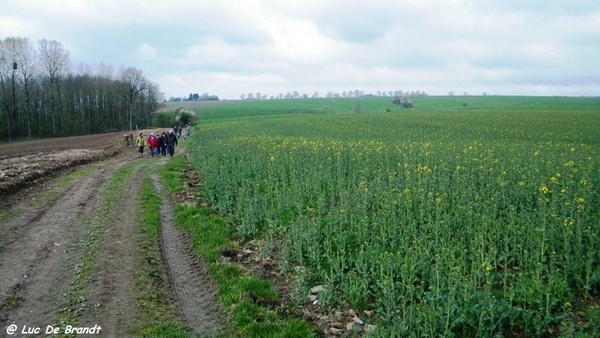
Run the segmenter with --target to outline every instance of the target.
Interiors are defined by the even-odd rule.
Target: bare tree
[[[1,105],[0,106],[0,110],[4,110],[6,115],[7,133],[8,140],[11,141],[12,140],[11,123],[11,116],[9,104],[9,98],[5,95],[7,94],[6,85],[7,87],[6,81],[8,74],[10,74],[10,67],[8,66],[10,62],[10,58],[7,51],[5,47],[5,42],[2,40],[0,40],[0,87],[2,90],[2,96],[0,96]]]
[[[16,57],[16,48],[14,38],[6,38],[0,45],[1,50],[0,55],[0,80],[3,93],[2,101],[3,103],[3,110],[5,110],[7,119],[6,120],[8,131],[8,136],[9,142],[12,138],[12,134],[11,131],[17,119],[17,111],[16,92],[17,88],[16,83],[16,78],[18,67],[18,63]]]
[[[103,62],[102,61],[99,67],[98,75],[107,79],[112,80],[114,79],[114,73],[115,75],[114,67],[111,65],[107,65]]]
[[[34,77],[38,72],[36,60],[37,56],[36,51],[28,38],[16,38],[15,42],[16,52],[16,58],[20,72],[20,80],[23,84],[23,88],[25,99],[25,112],[27,123],[27,132],[28,138],[32,138],[31,123],[33,115],[33,103],[32,84]]]
[[[28,39],[22,38],[9,37],[1,41],[0,39],[0,84],[3,93],[2,102],[3,104],[2,109],[6,111],[8,140],[12,139],[11,129],[15,128],[15,122],[26,120],[27,130],[28,136],[31,137],[31,80],[35,63],[35,52]],[[20,100],[24,95],[26,99],[26,104],[23,104]],[[23,129],[20,123],[18,129]]]
[[[129,129],[133,131],[133,120],[134,104],[142,91],[146,89],[147,85],[147,81],[142,71],[134,67],[127,67],[121,71],[120,76],[121,81],[125,87],[125,96],[127,101],[128,109],[127,108],[128,113]]]
[[[54,40],[48,41],[44,39],[39,42],[39,60],[42,68],[45,71],[50,83],[50,91],[52,127],[53,135],[57,134],[56,127],[57,117],[63,117],[62,110],[61,95],[59,79],[60,77],[68,72],[70,65],[69,53],[60,43]]]
[[[85,64],[82,62],[80,62],[77,68],[77,72],[79,75],[86,76],[92,76],[93,74],[91,67],[89,65]]]
[[[164,93],[160,92],[160,87],[155,83],[148,81],[146,88],[143,92],[144,101],[144,105],[145,119],[147,124],[150,125],[152,118],[159,107],[164,100]]]

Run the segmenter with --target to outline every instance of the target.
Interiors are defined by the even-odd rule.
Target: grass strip
[[[313,337],[317,336],[308,323],[297,318],[283,317],[273,308],[273,304],[277,304],[280,297],[268,280],[259,278],[253,275],[251,271],[234,263],[221,260],[221,253],[224,248],[235,248],[233,234],[223,217],[217,214],[204,203],[179,202],[174,207],[175,225],[190,235],[195,253],[208,264],[210,273],[217,284],[221,302],[238,335],[244,337]],[[185,193],[189,195],[199,196],[201,191],[196,191],[187,184],[185,172],[191,169],[182,155],[172,158],[162,169],[160,173],[168,193],[175,197],[179,194]]]

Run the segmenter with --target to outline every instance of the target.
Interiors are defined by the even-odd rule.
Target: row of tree
[[[80,66],[77,73],[72,72],[69,52],[57,41],[40,40],[36,49],[28,38],[10,37],[0,40],[0,140],[9,140],[24,138],[38,138],[90,134],[126,130],[149,126],[153,115],[165,99],[158,85],[148,80],[140,69],[133,67],[123,67],[117,72],[110,66],[101,63],[98,74],[93,74],[88,66]]]
[[[411,96],[425,96],[428,94],[424,91],[389,91],[377,91],[376,94],[371,93],[365,94],[363,90],[351,90],[349,91],[344,91],[340,93],[331,91],[326,93],[325,98],[358,98],[366,96],[387,97],[402,97],[410,95]],[[240,100],[255,100],[278,99],[287,99],[310,98],[319,98],[321,97],[316,90],[312,95],[304,94],[300,94],[297,90],[292,92],[286,92],[285,94],[281,93],[276,96],[269,96],[260,92],[256,93],[240,94]]]

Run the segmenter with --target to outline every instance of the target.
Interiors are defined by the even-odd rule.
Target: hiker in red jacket
[[[147,143],[150,149],[150,153],[152,157],[154,157],[155,151],[155,149],[158,145],[158,141],[154,134],[155,133],[151,133],[147,140]]]

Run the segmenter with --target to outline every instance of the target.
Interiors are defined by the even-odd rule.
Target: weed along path
[[[8,198],[1,198],[3,207],[0,211],[0,337],[90,334],[101,337],[158,336],[221,336],[224,325],[218,310],[217,299],[207,272],[191,252],[187,238],[173,225],[169,201],[156,174],[156,169],[167,162],[169,158],[137,158],[134,149],[127,149],[113,157],[79,167],[76,171],[55,177],[32,189],[16,192]]]

